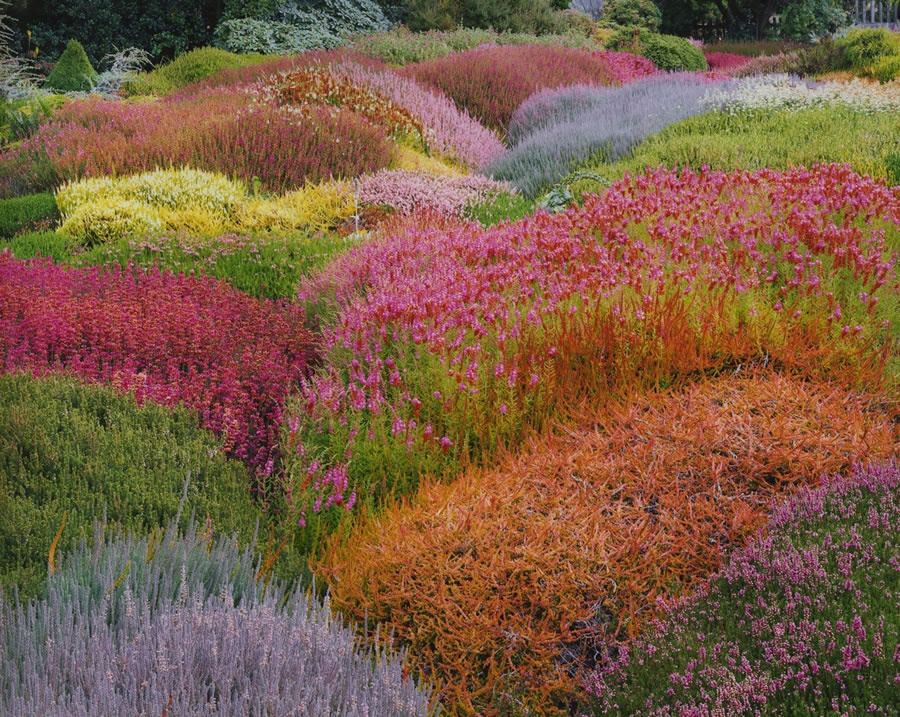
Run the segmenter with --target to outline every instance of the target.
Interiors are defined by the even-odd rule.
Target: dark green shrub
[[[48,77],[45,84],[48,88],[64,92],[75,91],[88,91],[92,89],[98,78],[98,74],[94,69],[89,60],[81,43],[74,39],[69,41],[64,52],[60,57],[55,67]]]
[[[45,224],[49,227],[50,223],[56,221],[59,217],[55,199],[52,193],[41,193],[15,198],[0,200],[0,238],[8,238],[21,231],[39,224]]]
[[[667,71],[679,71],[708,70],[707,63],[704,54],[687,39],[671,35],[666,35],[649,32],[638,27],[622,28],[614,34],[607,43],[607,47],[612,50],[635,52],[651,60],[659,69]]]
[[[884,57],[900,54],[900,35],[893,33],[886,29],[875,29],[868,28],[852,30],[843,41],[847,56],[852,66],[857,69],[864,69]]]
[[[832,0],[803,0],[801,1],[788,3],[781,14],[775,32],[777,36],[786,39],[809,42],[833,33],[847,24],[849,14]]]
[[[449,30],[461,25],[471,28],[490,28],[499,32],[521,32],[542,34],[559,29],[559,21],[554,15],[550,0],[412,0],[408,3],[406,21],[409,28],[415,31],[440,30]]]
[[[46,576],[49,550],[65,516],[65,525],[56,549],[63,550],[92,534],[94,520],[105,515],[111,524],[145,533],[167,524],[177,512],[188,472],[190,476],[185,507],[185,524],[192,511],[200,522],[209,519],[216,531],[228,534],[237,531],[244,542],[252,539],[258,514],[250,499],[248,470],[239,462],[226,459],[215,436],[198,428],[197,419],[181,408],[171,410],[149,402],[139,408],[132,397],[119,395],[110,388],[85,386],[67,377],[34,378],[27,375],[0,376],[0,582],[5,590],[17,585],[21,594],[34,595]]]
[[[67,235],[56,231],[38,231],[21,234],[3,243],[4,248],[9,248],[16,259],[25,259],[39,256],[50,257],[56,262],[63,261],[71,257],[72,253],[78,246],[78,242]]]
[[[662,20],[662,14],[658,6],[651,0],[605,0],[601,13],[601,20],[605,23],[627,27],[640,27],[653,32],[658,31]]]
[[[816,75],[844,69],[849,65],[845,47],[829,38],[825,38],[811,47],[798,50],[790,55],[793,57],[789,70],[791,74],[808,75]]]

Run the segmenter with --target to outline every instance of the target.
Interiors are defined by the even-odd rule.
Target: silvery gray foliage
[[[353,631],[332,616],[328,603],[299,588],[288,592],[275,580],[265,589],[255,579],[260,564],[249,550],[240,551],[232,539],[212,541],[193,525],[180,537],[174,521],[161,537],[106,538],[98,527],[93,545],[83,543],[66,557],[62,567],[48,579],[45,595],[24,605],[0,594],[0,714],[21,717],[114,717],[135,715],[288,717],[294,715],[438,715],[440,706],[429,707],[430,693],[402,676],[405,655],[359,649]]]
[[[512,117],[509,130],[511,149],[484,171],[493,178],[510,182],[527,196],[534,197],[544,188],[561,180],[579,163],[599,154],[606,161],[615,161],[627,155],[637,143],[673,123],[702,112],[701,100],[712,87],[707,77],[693,73],[674,73],[657,75],[620,87],[597,87],[581,85],[545,91],[527,100]],[[727,93],[732,84],[719,82],[714,88]]]
[[[11,99],[20,99],[30,96],[36,89],[36,75],[27,61],[13,53],[11,45],[15,38],[9,23],[10,18],[2,12],[10,3],[5,0],[0,0],[0,98]]]
[[[102,60],[109,65],[107,69],[100,73],[92,91],[106,98],[116,98],[121,87],[137,73],[144,69],[152,66],[151,58],[147,51],[134,47],[130,47],[105,56]]]

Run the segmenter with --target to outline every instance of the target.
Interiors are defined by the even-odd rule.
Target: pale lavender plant
[[[509,181],[528,197],[535,197],[541,189],[562,179],[579,163],[600,154],[606,162],[623,158],[640,141],[671,124],[704,111],[700,101],[708,91],[712,80],[700,73],[679,73],[655,76],[620,87],[594,87],[583,85],[541,92],[523,103],[512,119],[509,135],[515,146],[483,172],[496,179]],[[731,83],[717,81],[718,88],[727,93]]]
[[[462,216],[468,207],[495,197],[499,194],[516,192],[511,186],[479,175],[445,176],[435,175],[422,171],[400,170],[382,170],[377,173],[361,177],[359,181],[359,200],[366,204],[388,206],[403,214],[408,214],[417,209],[430,209],[446,216]]]
[[[0,596],[0,714],[21,717],[117,717],[121,715],[216,715],[284,717],[300,715],[437,715],[440,706],[429,704],[431,694],[403,674],[404,655],[360,649],[352,630],[332,615],[327,599],[319,603],[313,592],[298,588],[289,592],[275,580],[264,589],[256,580],[260,564],[249,550],[240,552],[230,539],[213,540],[193,527],[182,538],[172,523],[161,537],[106,539],[98,526],[93,547],[83,543],[48,580],[45,596],[23,605]]]

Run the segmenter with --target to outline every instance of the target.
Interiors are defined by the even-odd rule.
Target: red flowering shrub
[[[534,92],[543,88],[577,84],[611,84],[614,77],[603,54],[593,54],[585,50],[552,46],[523,45],[482,48],[455,54],[434,60],[405,66],[399,72],[442,91],[453,99],[460,108],[468,111],[486,125],[496,129],[504,129],[518,106]]]
[[[160,102],[129,105],[97,99],[70,103],[59,110],[53,119],[20,146],[0,156],[0,193],[9,195],[53,189],[64,182],[84,177],[131,173],[169,166],[185,166],[220,172],[247,180],[256,175],[268,191],[281,191],[336,176],[352,176],[386,167],[391,158],[391,145],[383,130],[353,111],[335,107],[311,109],[298,118],[272,107],[252,106],[252,95],[235,90],[209,90],[179,102]]]
[[[725,71],[734,69],[745,65],[755,59],[751,56],[747,56],[724,52],[710,52],[705,54],[708,66],[711,71]]]
[[[228,452],[267,476],[278,456],[277,445],[283,404],[288,393],[306,373],[313,351],[313,336],[304,328],[302,312],[288,304],[257,300],[215,279],[135,269],[66,268],[41,259],[22,263],[6,252],[0,254],[0,372],[29,371],[37,375],[57,371],[71,374],[91,382],[110,382],[122,391],[133,391],[139,402],[149,398],[165,405],[183,404],[197,411],[202,425],[223,436]]]

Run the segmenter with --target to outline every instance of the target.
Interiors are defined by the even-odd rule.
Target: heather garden
[[[896,2],[822,0],[753,1],[551,0],[267,0],[177,3],[18,0],[0,21],[0,716],[325,715],[898,715],[900,680],[900,42]]]

